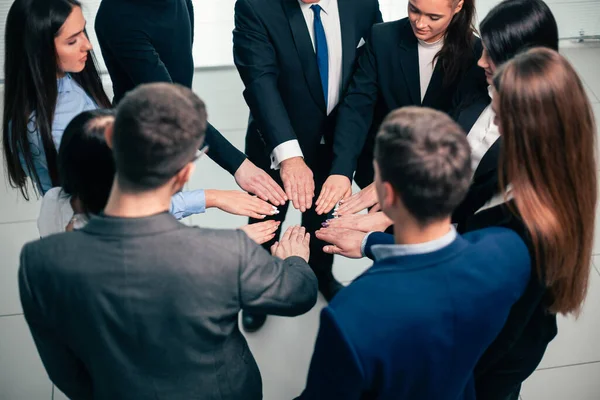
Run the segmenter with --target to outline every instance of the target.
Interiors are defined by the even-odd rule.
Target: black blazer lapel
[[[477,120],[481,114],[489,104],[489,96],[486,100],[480,100],[472,104],[461,111],[457,118],[457,123],[462,127],[466,134],[468,134]]]
[[[338,4],[342,41],[342,82],[347,82],[353,70],[353,66],[355,58],[356,48],[357,45],[355,35],[355,23],[349,2],[345,1],[339,1]]]
[[[420,86],[419,61],[418,58],[418,43],[416,38],[413,33],[409,23],[407,23],[403,30],[399,39],[400,53],[399,55],[407,86],[408,87],[413,104],[421,105]]]
[[[476,170],[474,176],[475,181],[479,180],[480,178],[487,175],[492,174],[496,175],[498,168],[502,138],[500,136],[496,141],[488,150],[483,157]]]
[[[298,55],[300,59],[305,77],[312,96],[322,110],[326,111],[326,107],[323,90],[321,83],[316,57],[310,36],[303,13],[297,0],[284,0],[283,7],[288,19]]]

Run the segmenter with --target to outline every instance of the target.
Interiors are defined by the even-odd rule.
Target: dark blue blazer
[[[399,256],[380,260],[348,287],[340,292],[321,313],[321,324],[308,376],[306,389],[300,399],[336,399],[468,400],[475,399],[473,371],[480,357],[502,329],[512,306],[522,294],[530,278],[530,257],[525,242],[514,232],[504,228],[490,228],[460,236],[446,248],[427,254]],[[372,233],[367,248],[376,243],[389,242],[390,235]]]

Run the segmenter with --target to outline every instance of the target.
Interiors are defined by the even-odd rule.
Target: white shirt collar
[[[432,253],[441,249],[451,244],[456,239],[457,235],[455,227],[451,225],[448,233],[437,239],[428,242],[415,244],[404,244],[382,245],[373,245],[371,249],[376,261],[392,257]]]
[[[305,3],[300,0],[298,0],[300,6],[303,11],[307,11],[308,10],[312,12],[311,7],[311,6],[315,5],[319,5],[321,8],[323,12],[328,13],[329,8],[331,0],[320,0],[319,2],[315,3]]]

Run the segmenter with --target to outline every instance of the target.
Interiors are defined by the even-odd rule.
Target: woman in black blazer
[[[474,23],[475,9],[475,0],[408,0],[408,17],[401,20],[375,25],[367,39],[351,83],[339,107],[333,145],[334,159],[329,178],[325,183],[316,204],[327,203],[326,213],[338,202],[350,188],[347,181],[342,185],[340,175],[349,176],[356,170],[354,179],[362,189],[373,183],[372,159],[375,134],[384,117],[392,110],[406,106],[424,106],[450,113],[467,97],[477,97],[479,92],[485,92],[485,78],[482,70],[476,66],[482,51],[481,41],[475,35]]]

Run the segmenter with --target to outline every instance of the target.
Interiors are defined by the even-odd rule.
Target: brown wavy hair
[[[499,69],[494,80],[494,86],[498,94],[497,110],[503,143],[500,162],[500,183],[504,190],[510,184],[516,210],[512,210],[523,220],[533,243],[537,275],[545,283],[550,295],[549,312],[577,315],[586,296],[591,263],[597,195],[596,132],[593,111],[581,81],[570,63],[554,50],[535,48],[515,57]]]

